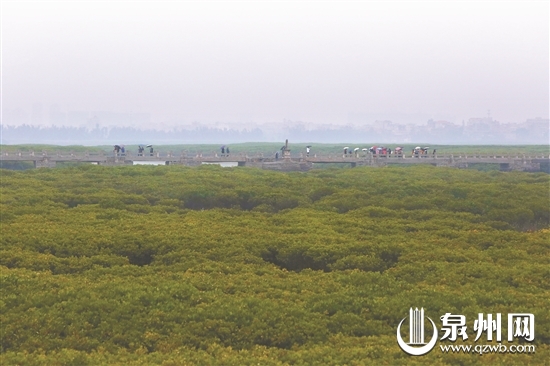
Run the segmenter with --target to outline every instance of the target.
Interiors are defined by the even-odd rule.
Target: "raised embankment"
[[[548,171],[550,160],[550,155],[530,155],[518,154],[496,155],[462,154],[430,155],[381,154],[337,155],[318,155],[306,156],[302,154],[295,156],[287,156],[278,159],[261,155],[232,154],[228,155],[176,154],[169,152],[156,152],[152,154],[137,154],[129,153],[123,154],[87,153],[3,152],[0,156],[0,162],[32,162],[36,168],[49,167],[55,167],[57,163],[73,162],[106,165],[117,165],[134,164],[134,162],[163,162],[167,165],[179,165],[194,166],[206,163],[235,163],[239,166],[247,166],[273,170],[288,171],[305,171],[311,169],[314,164],[348,164],[353,167],[358,166],[364,166],[381,167],[391,165],[405,165],[426,164],[449,167],[464,168],[471,164],[499,164],[500,170],[507,171],[511,170],[524,171]]]

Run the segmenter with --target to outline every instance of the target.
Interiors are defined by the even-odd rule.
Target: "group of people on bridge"
[[[144,154],[145,148],[149,148],[149,156],[154,156],[154,149],[152,145],[146,145],[145,147],[142,145],[138,145],[138,152],[137,156],[145,156]],[[121,144],[119,145],[114,145],[114,155],[117,156],[125,156],[126,152],[125,145]]]
[[[373,146],[369,148],[351,148],[347,146],[343,148],[344,158],[351,157],[359,158],[362,151],[365,157],[367,154],[384,156],[385,157],[392,154],[402,156],[404,152],[404,148],[400,146],[396,147],[392,150],[391,148],[380,146]],[[418,157],[421,155],[427,155],[430,147],[424,147],[416,146],[412,151],[412,157]],[[154,149],[152,145],[138,145],[138,156],[145,156],[145,148],[149,149],[149,156],[154,156]],[[121,145],[114,145],[114,156],[125,156],[126,152],[125,145],[119,144]],[[230,151],[229,146],[223,145],[220,147],[221,153],[221,157],[229,157]],[[306,158],[310,156],[312,146],[308,145],[305,149],[306,153]],[[284,145],[281,149],[282,152],[286,151],[288,145]],[[275,160],[280,157],[278,150],[275,154]],[[432,155],[436,155],[436,149],[433,148]]]
[[[351,148],[347,146],[343,148],[343,158],[352,157],[359,158],[362,152],[364,157],[368,154],[375,155],[379,155],[385,157],[389,155],[395,155],[402,156],[404,153],[404,148],[400,146],[396,147],[392,150],[392,149],[388,147],[378,146],[373,146],[369,148]],[[430,147],[424,147],[416,146],[412,151],[412,155],[416,157],[420,155],[427,155]],[[310,157],[312,145],[305,146],[305,153],[306,157]],[[280,156],[278,150],[275,154],[276,161]],[[433,149],[432,155],[436,155],[436,149]],[[287,148],[284,146],[280,149],[283,151]],[[222,149],[222,157],[223,155],[223,147]]]
[[[416,146],[412,151],[413,156],[419,157],[417,156],[421,155],[427,155],[429,150],[429,147],[422,147]],[[433,149],[432,154],[433,155],[437,154],[436,153],[436,149]]]
[[[365,155],[369,154],[374,155],[378,155],[387,156],[392,154],[395,155],[402,156],[404,152],[404,148],[400,146],[396,147],[392,150],[391,148],[380,146],[373,146],[369,148],[356,148],[352,149],[349,147],[344,147],[344,157],[354,157],[358,158],[362,151]],[[430,147],[424,147],[416,146],[412,151],[412,155],[417,157],[420,155],[427,155]],[[433,149],[432,155],[436,155],[436,149]]]
[[[230,150],[228,146],[224,145],[223,145],[220,147],[221,151],[221,157],[228,157],[230,153]]]

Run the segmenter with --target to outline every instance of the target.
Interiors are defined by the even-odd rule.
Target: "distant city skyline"
[[[138,144],[150,143],[159,144],[206,143],[275,142],[290,139],[296,142],[315,142],[334,143],[353,142],[454,144],[495,144],[548,145],[550,120],[541,118],[529,119],[521,123],[503,124],[489,116],[479,118],[471,118],[458,124],[443,120],[428,120],[425,125],[401,124],[386,120],[380,120],[370,124],[341,126],[328,124],[322,125],[311,125],[297,121],[286,120],[281,124],[259,124],[249,125],[245,128],[238,128],[225,125],[206,126],[199,124],[186,125],[170,128],[159,128],[152,125],[148,128],[138,128],[137,126],[101,125],[99,118],[96,123],[81,127],[61,126],[50,127],[25,125],[16,126],[2,125],[1,132],[4,144],[39,143],[79,145]],[[127,119],[133,118],[128,114]]]
[[[475,117],[491,116],[502,123],[517,123],[534,118],[549,119],[549,93],[550,3],[542,1],[366,2],[149,2],[137,1],[93,2],[76,0],[69,2],[3,2],[1,16],[2,45],[1,102],[2,124],[81,125],[86,113],[132,115],[132,119],[111,120],[115,124],[159,128],[197,123],[209,126],[217,124],[241,128],[258,124],[282,124],[285,120],[300,121],[311,126],[365,124],[385,119],[400,123],[425,124],[428,119],[441,119],[456,123]]]
[[[97,125],[107,126],[134,127],[144,129],[152,128],[163,129],[171,129],[186,126],[223,126],[239,128],[239,124],[228,121],[204,121],[196,120],[188,121],[175,119],[160,122],[155,120],[155,116],[148,112],[136,113],[129,111],[122,112],[103,110],[64,110],[62,106],[56,103],[47,107],[40,103],[34,103],[29,108],[3,109],[3,124],[14,126],[25,125],[42,126],[55,126],[88,127]],[[482,114],[461,119],[442,113],[438,114],[416,113],[407,114],[403,113],[350,113],[344,122],[338,123],[317,123],[287,118],[277,121],[265,122],[251,121],[240,127],[263,125],[271,123],[278,125],[282,125],[290,123],[297,123],[314,127],[325,126],[354,126],[371,125],[379,121],[390,121],[400,124],[424,125],[430,120],[442,120],[455,124],[459,124],[470,119],[483,118],[493,118],[492,111],[488,109]],[[517,121],[499,122],[503,124],[514,123],[520,123],[530,119],[544,118],[540,116],[528,116]]]

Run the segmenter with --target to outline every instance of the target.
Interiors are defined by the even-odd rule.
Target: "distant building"
[[[482,118],[470,118],[467,123],[467,127],[476,127],[487,128],[498,127],[500,124],[500,122],[492,119],[491,117],[484,117]]]
[[[525,123],[528,127],[547,131],[550,129],[550,119],[543,119],[539,117],[538,118],[525,120]]]
[[[452,123],[444,120],[435,121],[431,119],[429,121],[428,119],[427,125],[428,129],[442,129],[450,127],[455,127],[457,126]]]

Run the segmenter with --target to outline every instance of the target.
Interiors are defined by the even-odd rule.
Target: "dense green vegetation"
[[[211,165],[192,168],[169,166],[100,167],[88,166],[1,172],[0,303],[1,340],[0,364],[57,365],[113,364],[128,365],[197,365],[422,364],[545,364],[550,358],[550,285],[549,174],[485,172],[419,166],[410,168],[315,170],[305,173],[283,173],[247,168],[222,168]],[[448,312],[467,315],[469,339],[465,344],[474,344],[473,322],[480,313],[532,312],[536,318],[536,354],[443,354],[437,349],[422,357],[409,357],[396,345],[395,329],[410,307],[424,307],[433,320]]]

